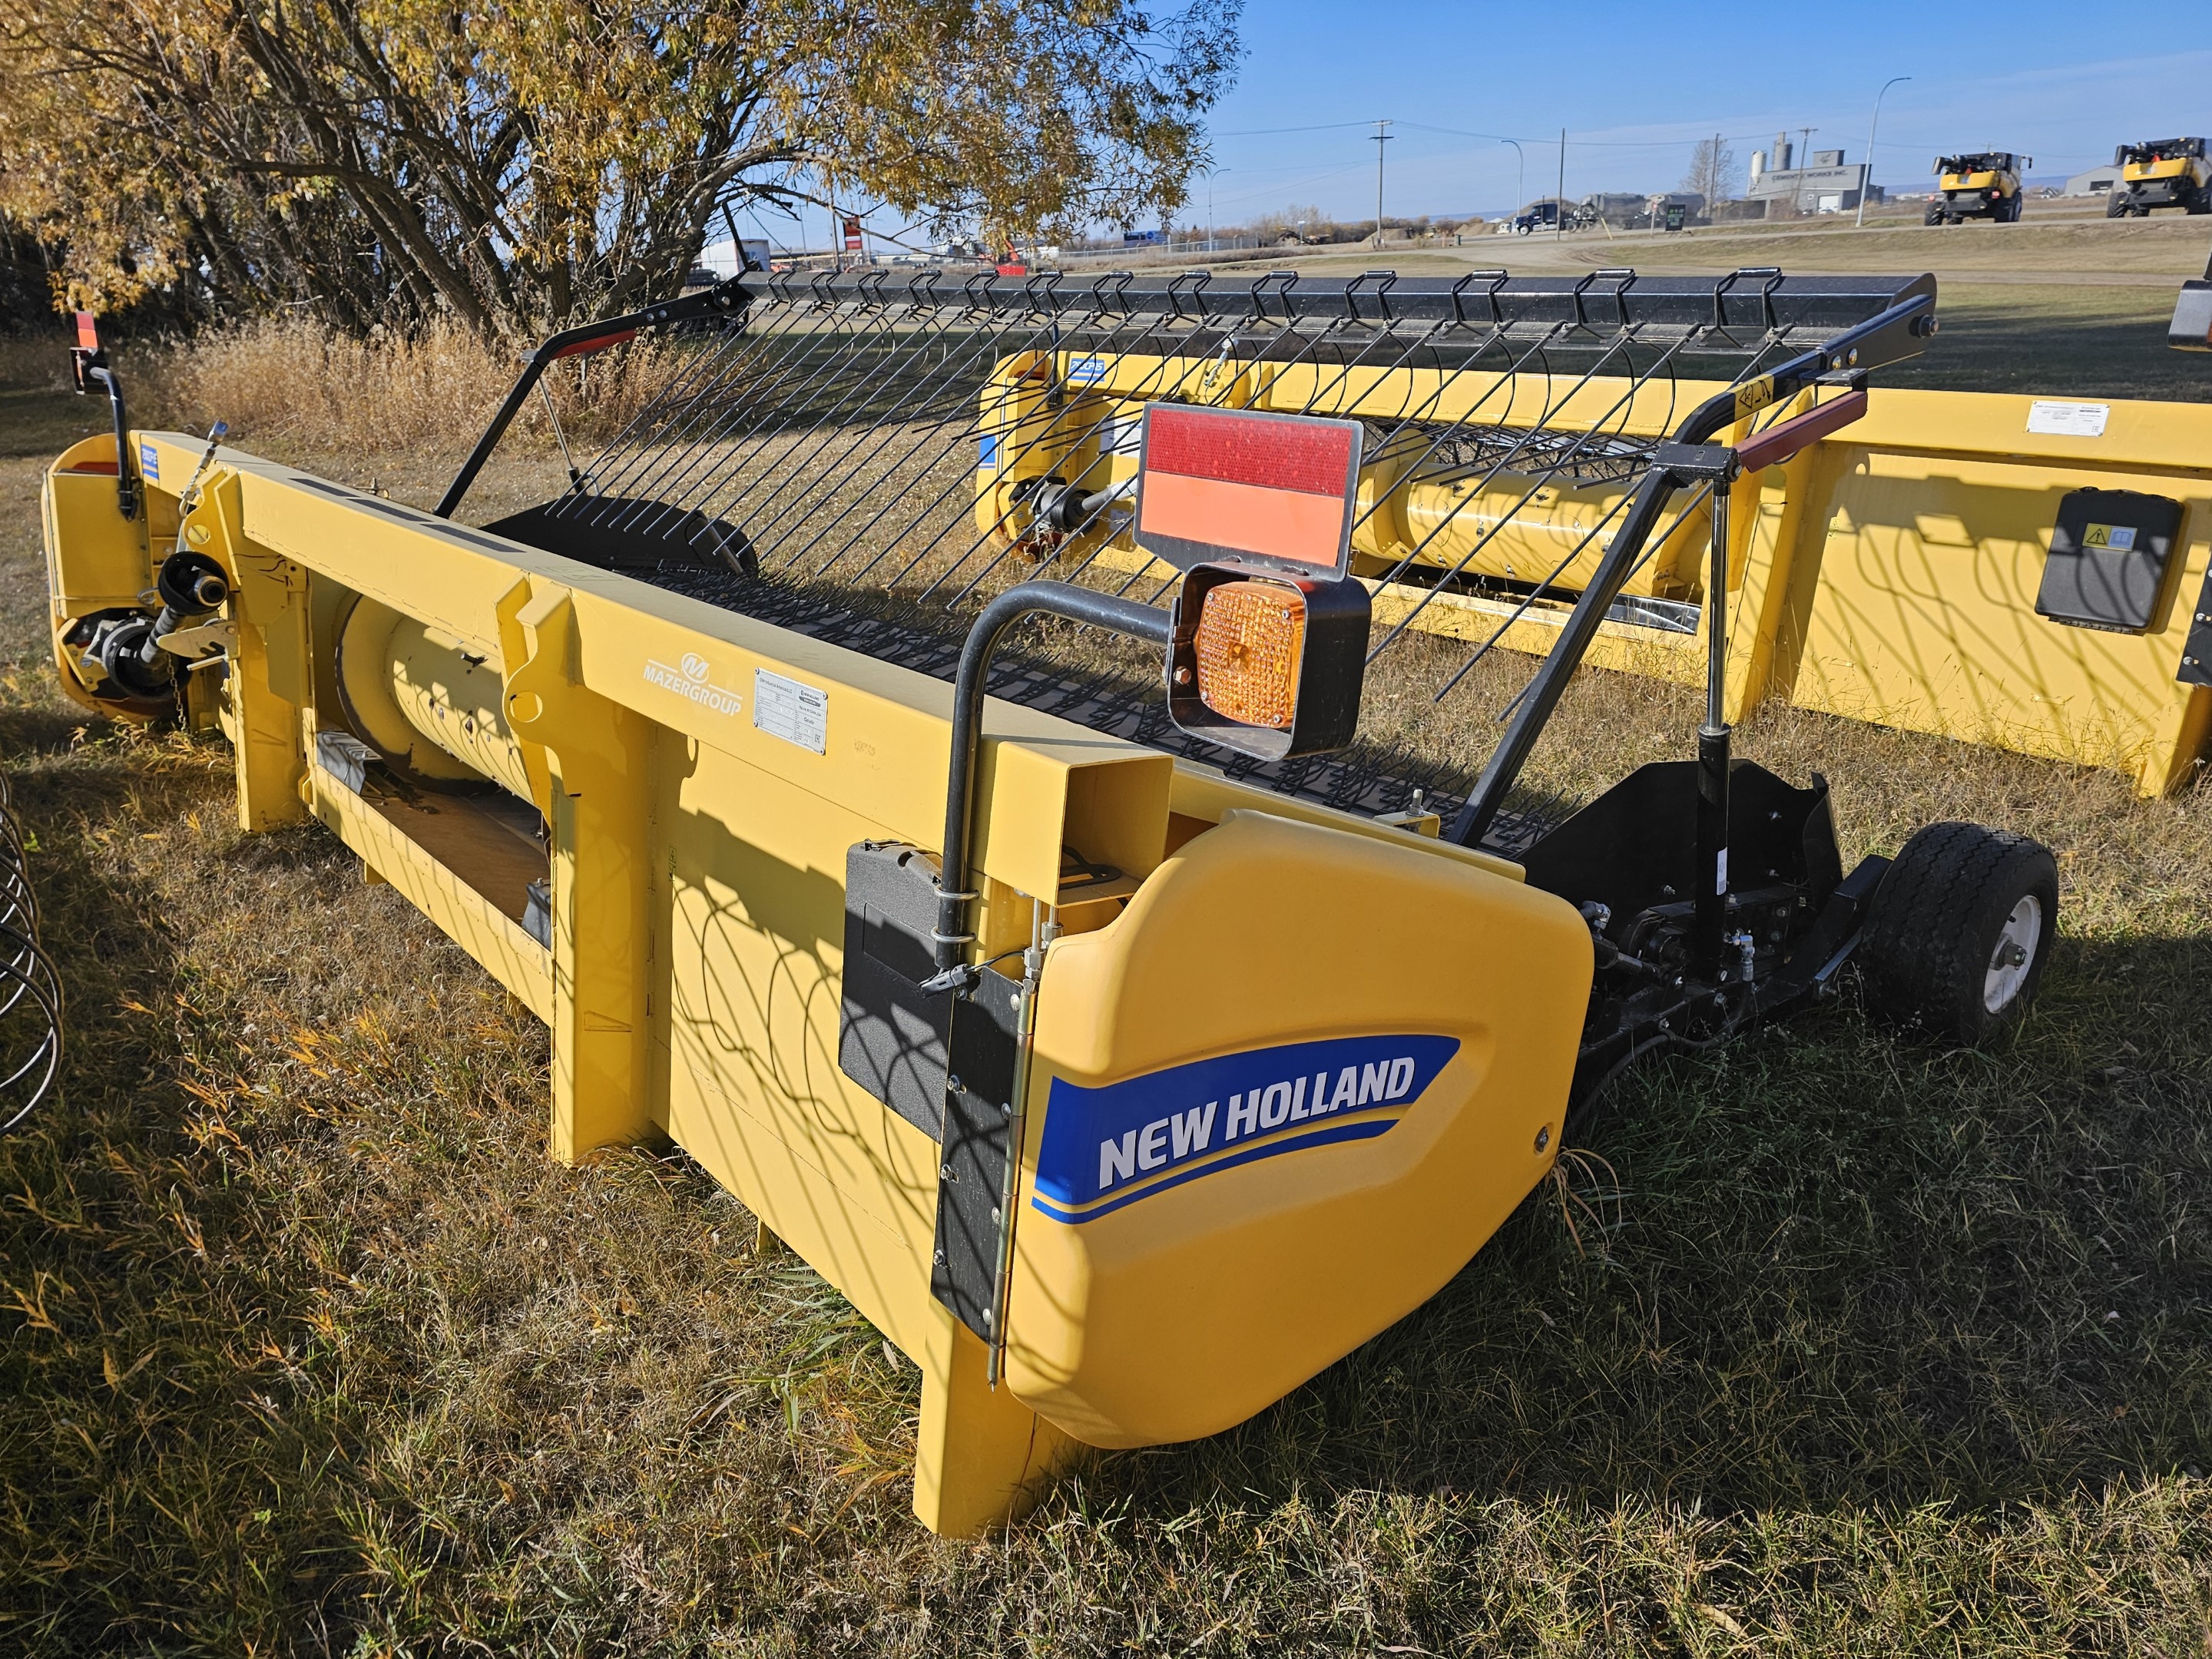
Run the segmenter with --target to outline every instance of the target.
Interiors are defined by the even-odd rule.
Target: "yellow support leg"
[[[507,690],[508,719],[520,737],[543,745],[550,779],[552,960],[554,989],[551,1156],[574,1164],[600,1150],[655,1139],[661,1133],[652,1115],[647,999],[651,976],[647,857],[653,727],[634,713],[575,684],[574,607],[567,589],[535,583],[528,598],[513,611]]]
[[[984,1344],[946,1309],[932,1301],[933,1336],[922,1357],[924,1387],[916,1457],[914,1511],[925,1526],[939,1535],[963,1539],[981,1535],[1019,1517],[1036,1500],[1045,1477],[1082,1455],[1082,1445],[1023,1406],[1003,1382],[994,1391],[988,1382],[988,1351]]]
[[[238,635],[218,718],[235,749],[239,822],[248,831],[268,830],[301,821],[307,814],[303,799],[305,710],[312,701],[308,653],[307,572],[295,562],[247,543],[242,536],[235,475],[215,479],[180,526],[180,544],[214,556],[228,570],[234,585],[232,615]]]

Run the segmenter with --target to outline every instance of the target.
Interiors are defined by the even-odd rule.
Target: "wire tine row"
[[[26,847],[6,774],[0,771],[0,1134],[15,1129],[47,1098],[56,1084],[62,1048],[63,1016],[61,986],[54,962],[40,943],[40,915]]]
[[[1656,319],[1634,271],[1607,270],[1582,276],[1544,321],[1507,304],[1504,272],[1470,272],[1442,297],[1379,270],[1330,288],[1323,305],[1288,271],[1231,287],[1195,270],[1141,291],[1121,272],[1066,289],[1050,273],[1016,283],[986,273],[954,287],[927,270],[903,284],[771,279],[741,312],[699,333],[663,388],[588,465],[560,511],[596,528],[670,540],[655,581],[817,638],[949,678],[969,612],[1009,580],[1041,573],[1160,605],[1172,585],[1127,537],[1127,493],[1090,482],[1127,472],[1134,410],[1173,402],[1359,418],[1376,482],[1354,510],[1362,571],[1392,593],[1370,648],[1433,699],[1455,691],[1534,608],[1571,604],[1575,567],[1600,557],[1665,432],[1717,386],[1752,379],[1807,331],[1777,310],[1778,276],[1750,270],[1717,283],[1700,309]],[[1156,684],[1122,671],[1075,629],[1035,625],[1002,659],[993,692],[1300,796],[1361,811],[1453,811],[1472,784],[1468,769],[1396,741],[1363,742],[1348,753],[1267,767],[1176,732]],[[696,556],[733,540],[751,554],[744,575]],[[1644,555],[1647,564],[1705,503],[1694,493]],[[1576,491],[1572,512],[1548,505]]]

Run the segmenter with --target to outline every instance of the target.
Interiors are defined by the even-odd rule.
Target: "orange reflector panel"
[[[1206,591],[1194,640],[1199,696],[1206,707],[1223,718],[1249,726],[1289,729],[1296,714],[1305,622],[1304,599],[1294,589],[1261,580],[1233,581]]]
[[[90,312],[78,311],[75,315],[78,349],[88,351],[97,351],[100,346],[94,315]]]

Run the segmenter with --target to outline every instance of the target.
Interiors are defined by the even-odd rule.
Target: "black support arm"
[[[1638,487],[1627,515],[1570,615],[1559,641],[1541,665],[1466,805],[1448,831],[1448,838],[1462,845],[1476,844],[1493,822],[1565,690],[1683,478],[1669,465],[1664,451]],[[1917,294],[1865,323],[1780,364],[1774,370],[1708,399],[1685,419],[1674,435],[1677,445],[1703,446],[1726,427],[1798,393],[1823,374],[1853,373],[1917,355],[1919,340],[1932,332],[1934,295]]]
[[[520,375],[434,510],[441,518],[451,518],[550,363],[565,357],[586,355],[623,343],[645,329],[689,320],[730,314],[742,308],[748,298],[741,283],[734,278],[701,293],[607,319],[572,328],[550,337],[526,357]]]

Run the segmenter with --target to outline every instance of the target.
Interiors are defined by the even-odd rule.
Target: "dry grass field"
[[[837,1295],[790,1256],[753,1255],[751,1219],[681,1155],[635,1152],[568,1171],[545,1160],[545,1039],[493,983],[319,827],[241,836],[221,744],[93,721],[61,702],[46,661],[36,481],[51,455],[105,415],[58,389],[58,343],[0,349],[0,756],[21,808],[71,1005],[63,1095],[0,1150],[0,1652],[186,1655],[2129,1654],[2212,1652],[2212,787],[2143,805],[2118,777],[1778,709],[1749,723],[1745,750],[1784,774],[1830,776],[1847,854],[1893,850],[1917,822],[1963,816],[2027,830],[2058,852],[2064,928],[2036,1018],[1996,1053],[1955,1052],[1871,1024],[1848,995],[1805,1020],[1632,1074],[1595,1136],[1434,1302],[1238,1430],[1200,1444],[1102,1458],[993,1542],[936,1541],[906,1511],[919,1380]],[[161,359],[143,353],[145,421],[234,420],[241,445],[420,501],[434,496],[486,402],[465,341],[413,359],[270,336]],[[2155,344],[2166,289],[1994,284],[1961,295],[1917,383],[2202,397],[2212,369]],[[1565,789],[1687,746],[1695,699],[1674,687],[1588,672],[1575,685],[1537,778]],[[529,440],[474,507],[482,516],[545,492],[558,465]]]

